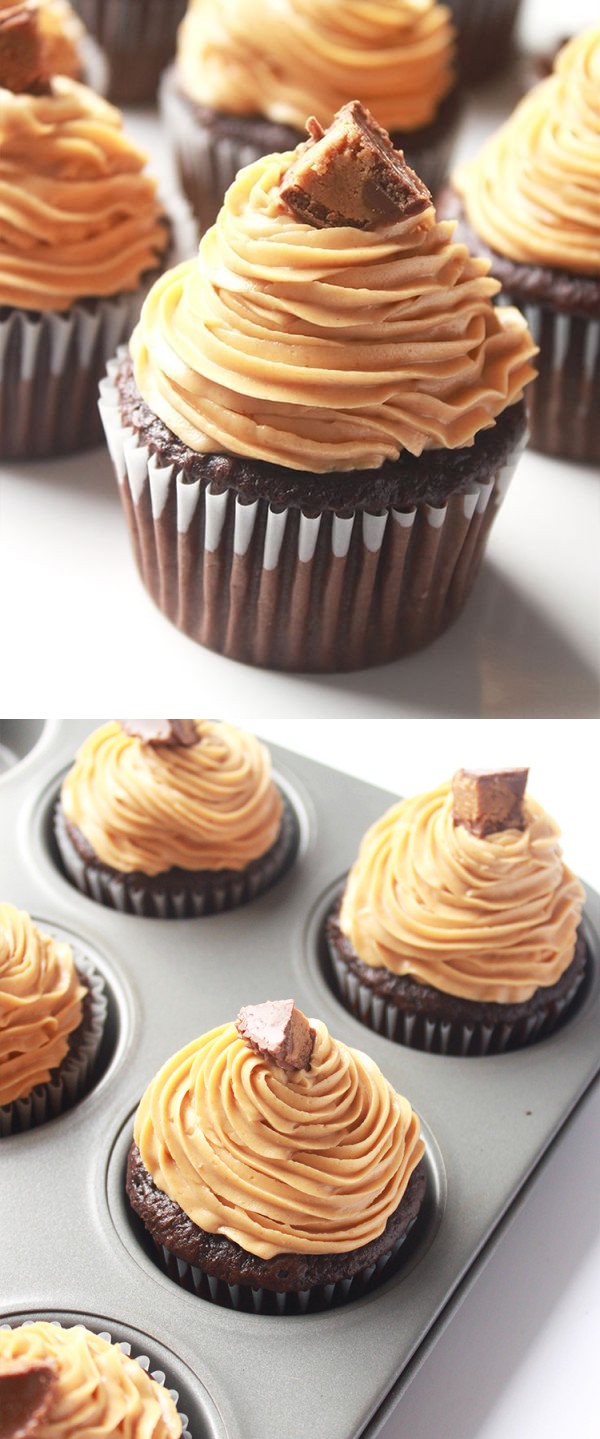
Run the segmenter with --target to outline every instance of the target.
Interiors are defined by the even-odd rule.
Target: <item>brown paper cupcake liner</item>
[[[154,100],[160,75],[175,53],[177,29],[186,11],[186,0],[72,0],[88,31],[97,38],[105,53],[109,68],[108,98],[118,104],[141,104]]]
[[[478,1023],[470,1025],[455,1020],[443,1021],[405,1012],[361,982],[340,957],[330,949],[330,955],[338,996],[346,1008],[362,1023],[384,1037],[408,1047],[434,1054],[458,1057],[482,1057],[524,1047],[551,1034],[570,1005],[581,982],[581,975],[576,976],[571,987],[565,995],[549,1004],[546,1009],[511,1023],[503,1022],[490,1025]]]
[[[110,365],[101,389],[100,409],[140,575],[155,603],[174,624],[199,643],[229,657],[257,666],[294,671],[346,671],[388,662],[432,642],[460,613],[478,572],[489,532],[512,477],[523,444],[486,484],[474,482],[470,492],[453,492],[440,508],[422,502],[406,512],[391,507],[379,512],[305,514],[296,508],[273,507],[263,498],[247,503],[232,490],[214,494],[204,481],[187,482],[174,466],[159,467],[154,457],[121,422],[116,378],[119,360]]]
[[[88,988],[89,999],[84,1031],[73,1052],[68,1053],[50,1080],[36,1086],[29,1095],[0,1108],[0,1137],[26,1132],[58,1116],[74,1106],[92,1086],[94,1070],[106,1023],[108,1004],[103,978],[78,946],[70,941],[76,968]]]
[[[513,36],[521,0],[448,0],[457,30],[457,52],[459,72],[462,78],[475,82],[482,80],[500,69],[507,61],[510,55]]]
[[[78,889],[96,902],[124,913],[159,919],[195,918],[227,911],[252,901],[282,878],[294,862],[299,842],[299,825],[296,811],[282,791],[283,812],[279,836],[269,851],[255,860],[242,871],[203,871],[197,875],[176,869],[163,876],[146,877],[139,873],[121,874],[96,860],[88,860],[76,846],[71,836],[60,804],[56,807],[54,819],[55,838],[67,876]]]
[[[252,135],[252,120],[247,122],[248,135],[244,136],[210,127],[203,122],[195,107],[178,88],[176,67],[171,67],[162,79],[159,94],[161,110],[169,135],[180,183],[203,233],[214,223],[226,192],[240,169],[254,162],[270,151]],[[459,97],[455,94],[445,101],[442,117],[419,132],[393,135],[394,143],[405,151],[407,160],[434,195],[446,179],[461,110]],[[295,134],[285,127],[282,137],[285,143],[274,148],[289,149],[307,137],[301,133]]]
[[[176,1407],[182,1426],[181,1439],[192,1439],[188,1426],[189,1422],[188,1416],[179,1409],[179,1392],[167,1384],[167,1377],[164,1371],[151,1369],[151,1361],[148,1355],[133,1353],[131,1344],[127,1341],[117,1339],[107,1330],[97,1331],[98,1337],[111,1344],[115,1344],[126,1356],[133,1359],[161,1388],[165,1388]],[[8,1322],[1,1322],[0,1330],[12,1329],[14,1326]],[[57,1319],[51,1321],[58,1328],[75,1326],[63,1326]],[[24,1323],[22,1327],[27,1327],[27,1323],[36,1323],[35,1319]]]
[[[504,293],[502,299],[522,309],[539,351],[536,361],[538,376],[536,383],[528,388],[527,399],[532,448],[558,458],[600,464],[600,318],[558,311],[539,304],[523,303],[522,299]]]

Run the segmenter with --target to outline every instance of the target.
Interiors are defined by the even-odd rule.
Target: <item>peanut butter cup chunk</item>
[[[306,1017],[295,1005],[294,1000],[270,1001],[259,1005],[242,1007],[237,1017],[236,1027],[240,1036],[253,1052],[277,1066],[289,1071],[309,1070],[315,1035]]]
[[[32,92],[38,93],[47,87],[48,79],[45,63],[43,38],[39,28],[37,7],[29,0],[24,3],[15,4],[0,11],[0,86],[15,93]]]
[[[280,187],[281,198],[286,207],[300,219],[316,228],[347,226],[365,230],[417,215],[427,209],[432,202],[429,190],[405,161],[403,152],[395,149],[388,134],[358,101],[353,101],[341,108],[326,131],[312,118],[307,125],[310,138],[283,177]]]
[[[37,1428],[48,1412],[51,1405],[57,1382],[55,1366],[49,1362],[24,1358],[12,1360],[0,1360],[0,1439],[28,1439],[36,1433]]]
[[[454,776],[452,783],[454,824],[463,826],[480,838],[507,829],[525,830],[526,821],[523,809],[523,801],[529,772],[527,768],[492,771],[460,769]]]
[[[139,738],[142,743],[149,746],[180,747],[190,747],[198,742],[198,734],[194,720],[176,719],[125,719],[120,722],[125,733],[134,738]]]

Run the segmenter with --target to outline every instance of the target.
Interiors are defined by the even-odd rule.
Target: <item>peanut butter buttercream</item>
[[[395,1092],[370,1057],[333,1039],[322,1022],[310,1020],[315,1036],[309,1070],[285,1071],[266,1061],[241,1039],[234,1024],[223,1025],[188,1045],[165,1064],[142,1098],[135,1120],[135,1138],[144,1164],[157,1186],[206,1232],[227,1236],[251,1254],[267,1259],[279,1253],[342,1253],[356,1249],[381,1235],[391,1214],[396,1210],[424,1150],[418,1119],[407,1100]]]
[[[42,1321],[0,1331],[0,1373],[3,1361],[47,1362],[55,1366],[56,1384],[48,1412],[35,1425],[35,1439],[131,1439],[179,1439],[183,1426],[168,1390],[157,1382],[135,1361],[114,1344],[79,1325],[68,1328]]]
[[[110,722],[91,734],[80,749],[60,792],[65,819],[84,835],[98,859],[117,870],[154,876],[177,866],[190,871],[230,869],[241,870],[272,847],[281,828],[282,800],[271,774],[270,758],[265,747],[254,737],[228,724],[197,720],[198,743],[187,747],[153,747],[126,733],[118,722]]]
[[[153,179],[144,172],[146,157],[124,132],[119,112],[84,86],[62,76],[52,80],[50,94],[16,94],[0,88],[0,304],[37,311],[64,310],[79,298],[108,296],[137,289],[143,275],[154,268],[167,246],[167,232]]]
[[[527,1001],[538,988],[554,985],[572,961],[584,897],[582,886],[563,861],[558,827],[533,798],[525,798],[525,830],[507,829],[481,838],[453,821],[453,797],[449,783],[431,792],[396,804],[367,832],[349,877],[341,906],[340,926],[361,961],[469,1000],[508,1003]]]
[[[554,74],[535,87],[474,159],[461,167],[453,181],[463,199],[468,219],[476,232],[496,253],[515,261],[558,268],[584,275],[600,275],[600,26],[594,26],[567,44],[559,53]]]
[[[202,239],[198,256],[159,278],[149,294],[131,344],[137,386],[149,406],[179,439],[197,453],[229,452],[317,473],[373,468],[407,450],[418,456],[424,449],[470,445],[476,434],[519,398],[534,373],[530,361],[536,349],[520,312],[491,304],[500,285],[490,277],[488,262],[470,257],[465,245],[453,243],[453,223],[436,223],[434,210],[365,232],[348,227],[318,230],[292,216],[282,205],[277,186],[295,155],[266,156],[240,172],[227,194],[216,224]]]
[[[52,1070],[58,1067],[68,1052],[70,1035],[78,1028],[82,1018],[82,1004],[86,991],[79,981],[70,946],[38,930],[28,915],[7,904],[0,904],[0,1106],[30,1094],[35,1085],[48,1082]]]
[[[376,113],[380,123],[390,130],[413,130],[429,124],[453,82],[453,31],[449,9],[431,0],[350,0],[333,6],[330,0],[192,0],[179,32],[178,67],[182,86],[191,99],[221,111],[241,115],[259,115],[303,130],[307,115],[313,114],[326,127],[338,108],[354,96]]]

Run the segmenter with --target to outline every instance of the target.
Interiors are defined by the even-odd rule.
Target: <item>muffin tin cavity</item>
[[[0,724],[0,779],[6,773],[22,762],[34,749],[41,737],[46,726],[46,720],[24,719],[1,719]]]
[[[38,1321],[57,1323],[66,1328],[79,1324],[119,1346],[134,1359],[160,1384],[170,1392],[182,1421],[182,1439],[225,1439],[226,1431],[216,1406],[205,1387],[170,1350],[138,1330],[118,1321],[93,1314],[60,1311],[40,1312],[28,1312],[8,1316],[0,1321],[0,1329]]]
[[[107,1173],[107,1200],[112,1221],[125,1248],[142,1267],[156,1275],[157,1270],[168,1285],[174,1284],[208,1302],[236,1312],[260,1315],[310,1315],[328,1312],[369,1296],[384,1286],[400,1283],[419,1263],[433,1242],[442,1219],[446,1196],[446,1180],[443,1162],[437,1143],[424,1125],[423,1130],[426,1146],[423,1162],[426,1175],[425,1195],[415,1221],[397,1247],[376,1264],[356,1275],[354,1279],[289,1295],[277,1295],[263,1288],[257,1289],[239,1285],[228,1285],[205,1275],[157,1247],[129,1203],[126,1192],[127,1157],[133,1134],[134,1112],[128,1117],[116,1140],[109,1161]]]

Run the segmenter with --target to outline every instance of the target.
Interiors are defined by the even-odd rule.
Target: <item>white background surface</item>
[[[459,622],[430,649],[391,666],[352,676],[318,678],[286,676],[251,670],[205,651],[170,626],[151,603],[136,575],[108,455],[101,450],[62,461],[26,464],[0,475],[0,608],[4,676],[10,675],[10,701],[27,712],[37,709],[39,695],[59,692],[66,714],[110,706],[120,711],[155,711],[163,689],[176,712],[203,710],[203,696],[210,692],[213,712],[241,704],[275,716],[483,715],[595,715],[599,712],[600,616],[598,554],[600,547],[600,481],[590,468],[571,466],[526,453],[492,535],[487,563],[476,590]],[[576,0],[570,5],[531,0],[525,6],[527,38],[539,45],[595,18],[596,0]],[[459,147],[460,153],[473,149],[511,106],[511,94],[488,89],[476,102]],[[174,187],[163,138],[155,118],[129,111],[126,125],[149,151],[167,197]]]

